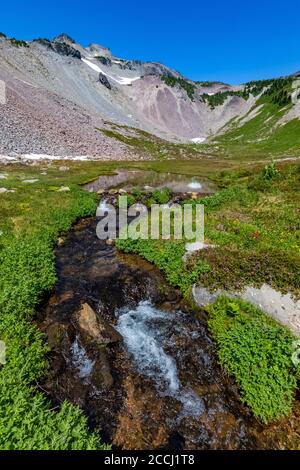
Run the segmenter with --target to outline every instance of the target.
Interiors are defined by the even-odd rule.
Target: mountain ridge
[[[195,82],[186,78],[176,71],[158,62],[145,62],[137,60],[127,60],[117,57],[106,47],[96,44],[83,47],[64,32],[53,39],[35,39],[31,41],[22,41],[7,37],[0,33],[0,79],[6,83],[7,101],[1,114],[1,137],[0,154],[30,154],[87,155],[107,159],[138,158],[137,149],[118,139],[109,137],[98,130],[110,128],[109,123],[145,131],[160,139],[177,144],[198,144],[204,151],[211,145],[228,138],[230,143],[235,137],[232,133],[233,127],[238,130],[236,138],[242,140],[240,129],[257,118],[271,104],[277,106],[272,111],[273,115],[282,113],[277,120],[272,121],[272,129],[276,132],[277,127],[286,125],[300,117],[300,105],[292,102],[298,89],[300,96],[299,73],[276,79],[255,81],[235,86],[217,82]],[[257,129],[257,138],[261,139],[261,129]]]

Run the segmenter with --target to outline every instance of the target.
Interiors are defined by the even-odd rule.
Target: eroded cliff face
[[[0,125],[1,142],[0,147],[0,154],[27,153],[64,155],[72,154],[97,156],[101,158],[130,158],[134,153],[130,147],[115,140],[106,137],[97,130],[104,127],[104,121],[109,121],[146,130],[167,140],[181,142],[202,141],[216,132],[235,116],[247,113],[254,101],[236,96],[228,96],[224,103],[213,110],[203,98],[203,93],[211,95],[220,91],[234,90],[237,88],[222,84],[208,84],[204,86],[185,79],[177,72],[159,63],[145,63],[136,60],[127,61],[114,57],[108,49],[94,44],[85,49],[66,35],[61,35],[51,41],[42,39],[26,43],[13,41],[7,38],[0,38],[0,79],[6,83],[6,104],[1,106]],[[162,80],[161,76],[174,78],[175,82],[171,85]],[[186,87],[192,87],[192,95],[186,91]]]

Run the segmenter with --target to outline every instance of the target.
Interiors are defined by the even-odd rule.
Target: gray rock
[[[79,59],[81,59],[81,53],[76,49],[65,42],[58,42],[54,41],[56,42],[51,43],[51,49],[57,53],[61,55],[70,56]]]
[[[282,324],[289,328],[294,334],[300,337],[300,300],[294,299],[290,293],[286,294],[277,291],[267,284],[263,284],[259,289],[252,286],[247,286],[241,291],[224,291],[219,289],[211,292],[210,290],[204,287],[196,286],[193,287],[193,297],[198,306],[203,307],[216,301],[220,295],[225,295],[232,298],[239,298],[248,301]]]
[[[111,89],[111,85],[108,79],[104,74],[100,73],[99,74],[99,79],[100,83],[104,85],[106,88],[110,90]]]

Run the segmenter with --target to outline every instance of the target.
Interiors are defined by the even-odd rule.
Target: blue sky
[[[135,0],[84,0],[53,0],[45,2],[41,0],[14,0],[1,2],[0,11],[0,30],[8,35],[27,40],[38,37],[46,37],[51,38],[61,32],[65,32],[84,45],[94,42],[109,47],[115,55],[125,58],[160,61],[179,71],[184,75],[195,80],[220,80],[232,83],[237,83],[287,74],[300,70],[300,4],[299,0],[286,0],[282,2],[266,0],[228,0],[223,1],[181,0],[151,0],[147,2]]]

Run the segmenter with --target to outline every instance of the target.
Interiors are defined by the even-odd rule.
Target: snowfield
[[[99,73],[101,73],[114,81],[122,85],[130,85],[135,81],[140,79],[142,77],[138,77],[130,78],[118,76],[118,78],[116,78],[108,74],[102,70],[99,66],[84,58],[81,59],[81,60],[92,69]]]

